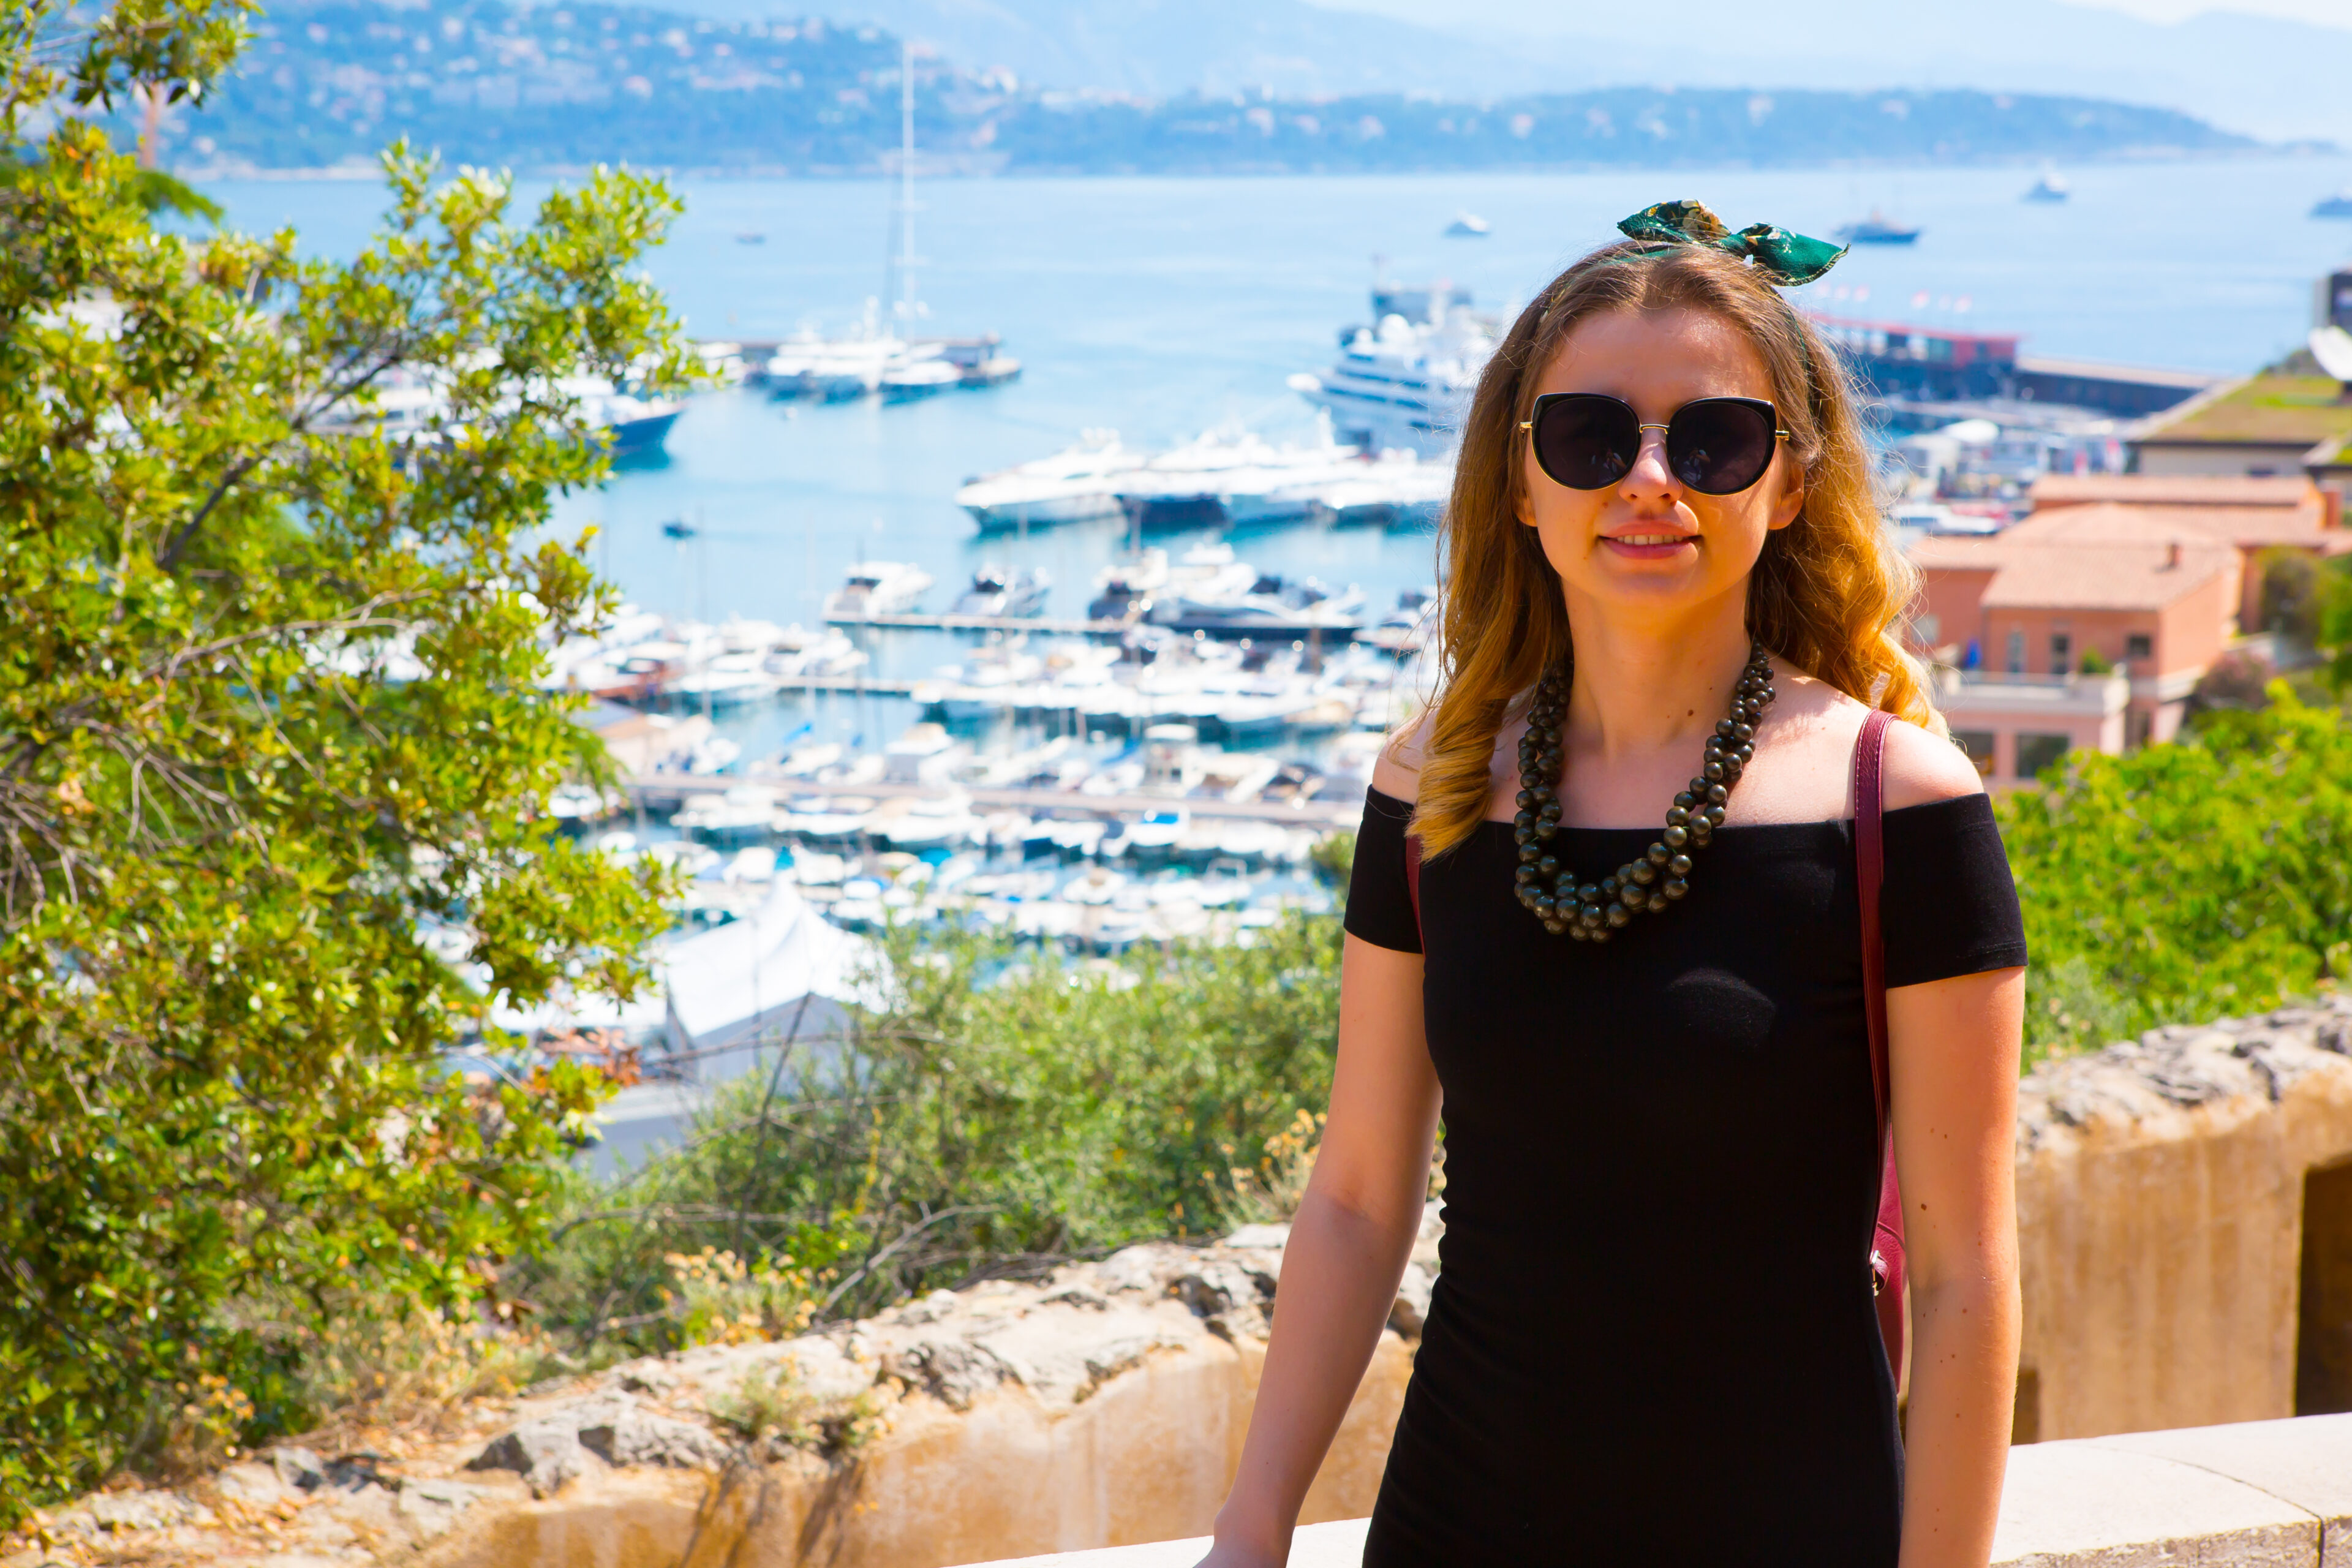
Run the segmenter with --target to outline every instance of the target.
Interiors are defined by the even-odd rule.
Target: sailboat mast
[[[913,271],[916,262],[912,232],[914,207],[913,192],[914,117],[911,43],[902,39],[901,98],[902,125],[900,216],[901,256],[898,268],[900,292],[896,310],[902,321],[911,323],[915,303]]]

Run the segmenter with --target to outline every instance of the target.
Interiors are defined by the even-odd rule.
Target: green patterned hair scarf
[[[1785,287],[1805,284],[1822,276],[1845,254],[1847,248],[1767,224],[1758,224],[1733,234],[1707,206],[1696,201],[1674,201],[1655,205],[1624,219],[1616,226],[1632,239],[1660,242],[1658,247],[1638,254],[1657,255],[1673,246],[1694,245],[1717,249],[1748,260],[1774,283]]]

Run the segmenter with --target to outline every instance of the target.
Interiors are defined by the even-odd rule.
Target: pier
[[[947,631],[1026,631],[1053,635],[1121,636],[1136,623],[1130,621],[924,613],[875,614],[841,613],[825,616],[827,625]]]
[[[1014,810],[1034,816],[1060,811],[1109,817],[1134,817],[1151,813],[1181,809],[1197,817],[1264,821],[1323,829],[1354,826],[1364,808],[1360,795],[1289,802],[1138,794],[1097,795],[1076,790],[973,786],[959,786],[976,808]],[[818,795],[877,801],[896,797],[936,799],[953,792],[936,785],[882,782],[809,781],[764,771],[735,775],[660,773],[633,777],[625,784],[634,801],[661,810],[748,784],[769,788],[782,795]]]

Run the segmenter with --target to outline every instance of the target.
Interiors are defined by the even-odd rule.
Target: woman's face
[[[1518,521],[1538,531],[1546,557],[1561,577],[1572,614],[1580,603],[1648,617],[1685,615],[1727,595],[1740,595],[1769,531],[1791,523],[1802,505],[1801,471],[1781,441],[1764,477],[1745,491],[1716,497],[1687,489],[1666,464],[1664,430],[1646,429],[1633,468],[1605,490],[1578,490],[1562,486],[1542,472],[1526,432],[1517,433],[1524,493]],[[1589,318],[1574,328],[1538,380],[1536,393],[1601,393],[1629,403],[1644,425],[1664,426],[1684,404],[1709,396],[1773,399],[1773,390],[1763,359],[1739,330],[1704,310],[1616,310]]]

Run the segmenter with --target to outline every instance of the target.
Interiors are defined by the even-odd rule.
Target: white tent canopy
[[[672,1052],[692,1054],[698,1080],[713,1085],[749,1069],[759,1048],[838,1033],[844,1004],[871,1000],[880,960],[873,944],[824,921],[790,882],[779,881],[756,913],[672,944],[661,965],[668,1001],[667,1033]]]

